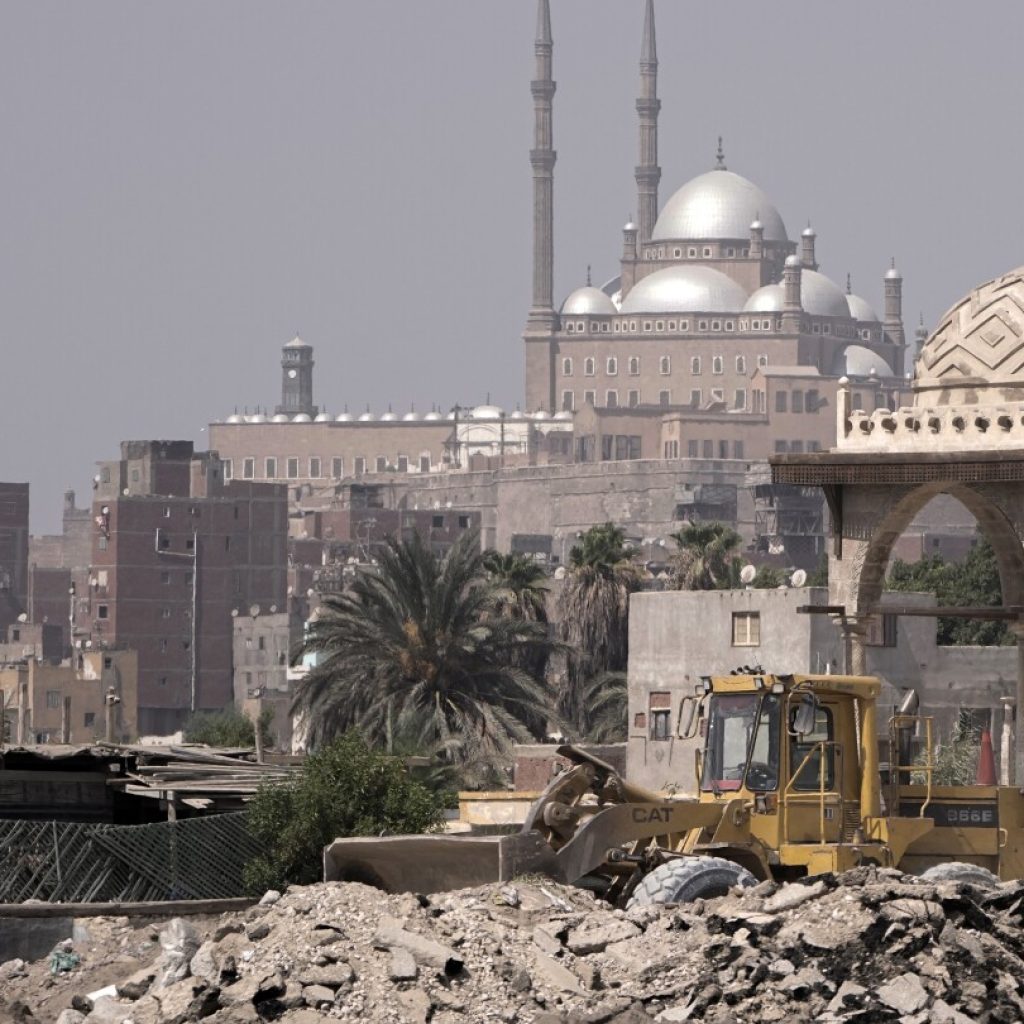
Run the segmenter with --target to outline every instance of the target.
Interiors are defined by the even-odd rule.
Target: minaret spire
[[[553,98],[556,88],[553,78],[553,45],[549,0],[538,0],[537,27],[535,43],[535,77],[530,86],[534,102],[535,126],[534,143],[530,156],[533,173],[534,219],[533,282],[530,323],[553,326],[553,268],[554,254],[553,231],[553,174],[556,156],[553,146]]]
[[[636,171],[639,217],[639,239],[641,243],[648,241],[652,236],[658,213],[658,191],[661,175],[661,169],[658,163],[658,118],[661,106],[657,93],[657,81],[658,67],[654,0],[646,0],[645,14],[640,63],[640,95],[637,100],[636,107],[639,117],[639,161]]]

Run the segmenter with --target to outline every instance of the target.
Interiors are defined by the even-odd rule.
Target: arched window
[[[617,375],[617,357],[608,357],[606,365],[606,371],[609,376]]]
[[[669,375],[671,372],[671,357],[667,356],[662,356],[660,360],[660,373],[663,375]]]
[[[629,358],[628,367],[629,365],[629,375],[636,376],[640,374],[640,361],[639,357],[634,356]]]
[[[737,355],[735,361],[736,374],[746,374],[746,369],[745,356],[741,355]]]
[[[595,372],[595,360],[591,357],[585,358],[584,367],[584,372],[586,376],[594,376]]]
[[[718,375],[722,374],[724,371],[724,359],[720,356],[713,356],[713,374]]]
[[[571,358],[568,357],[563,359],[562,364],[562,370],[563,376],[572,376],[573,372],[573,366]]]
[[[698,355],[691,358],[691,373],[694,375],[701,375],[701,359]]]

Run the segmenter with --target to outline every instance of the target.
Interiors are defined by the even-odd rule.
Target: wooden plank
[[[219,899],[106,903],[30,903],[0,904],[0,918],[41,918],[114,916],[135,917],[216,914],[243,910],[257,903],[257,898],[241,897]]]

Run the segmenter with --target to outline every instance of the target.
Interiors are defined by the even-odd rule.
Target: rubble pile
[[[271,893],[251,909],[194,925],[179,918],[154,929],[145,943],[130,928],[121,947],[82,952],[80,966],[51,979],[48,1014],[37,1016],[32,997],[46,964],[0,966],[9,1014],[20,1021],[57,1020],[61,1024],[174,1024],[203,1020],[215,1024],[245,1024],[265,1020],[310,1024],[324,1020],[448,1024],[492,1021],[543,1024],[645,1024],[649,1022],[899,1022],[903,1024],[1003,1024],[1024,1019],[1024,881],[985,886],[952,881],[926,882],[890,869],[864,868],[781,885],[769,882],[696,904],[615,910],[586,892],[535,878],[430,896],[388,895],[358,884],[330,883]],[[123,970],[112,991],[88,999],[91,961]]]

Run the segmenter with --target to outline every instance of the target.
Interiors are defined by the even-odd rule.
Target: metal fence
[[[245,812],[134,826],[34,821],[0,821],[0,903],[17,903],[32,899],[47,902],[108,902],[229,898],[243,895],[242,872],[245,864],[263,850],[247,829]]]

